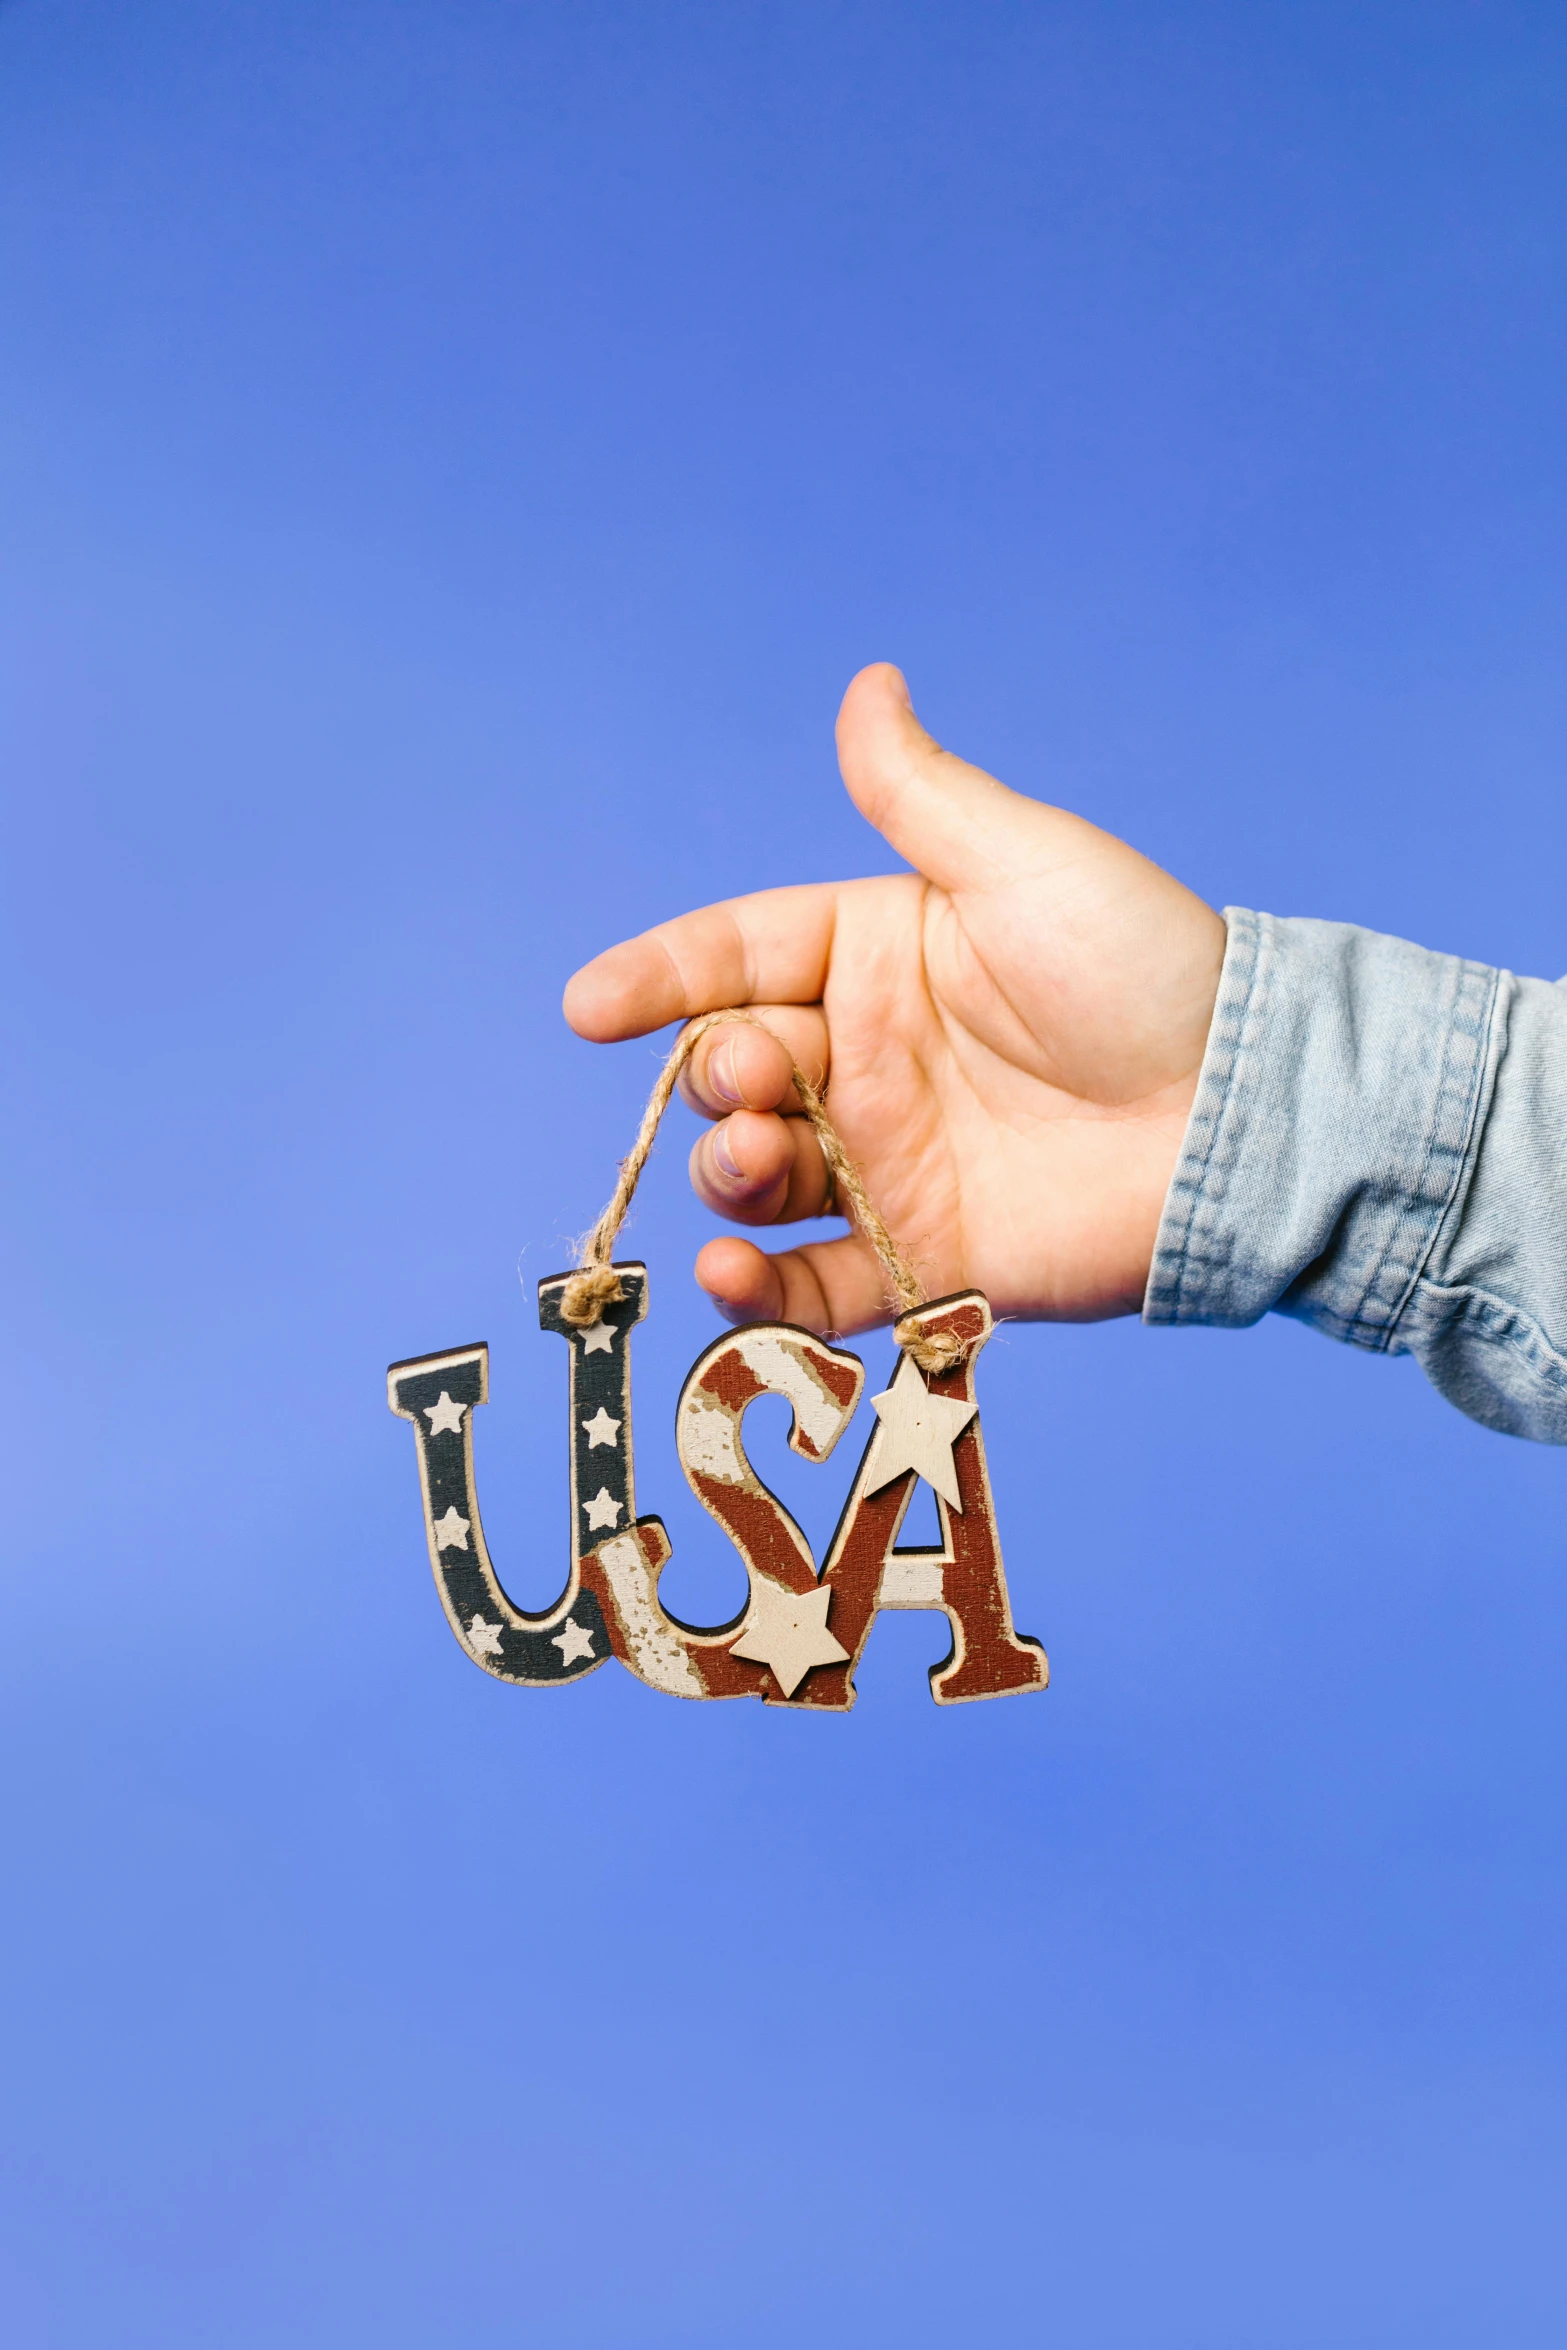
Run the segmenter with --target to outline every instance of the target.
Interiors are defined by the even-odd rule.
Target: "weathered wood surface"
[[[579,1678],[613,1653],[651,1687],[692,1699],[758,1695],[767,1702],[845,1711],[854,1702],[853,1672],[880,1607],[939,1609],[951,1625],[951,1652],[929,1677],[939,1704],[1045,1687],[1049,1673],[1042,1648],[1013,1629],[974,1384],[974,1362],[994,1327],[986,1299],[972,1291],[919,1308],[919,1323],[957,1336],[964,1351],[948,1372],[927,1376],[904,1354],[878,1413],[821,1575],[801,1529],[756,1474],[742,1444],[743,1414],[758,1394],[780,1394],[792,1405],[791,1446],[807,1460],[826,1460],[853,1418],[865,1384],[860,1359],[790,1324],[756,1324],[721,1337],[693,1365],[676,1408],[677,1450],[691,1489],[733,1542],[748,1570],[748,1605],[728,1625],[687,1625],[662,1608],[657,1585],[671,1545],[658,1517],[636,1517],[629,1336],[648,1308],[645,1267],[617,1266],[625,1296],[585,1332],[564,1321],[559,1308],[568,1273],[540,1283],[540,1324],[568,1341],[572,1539],[566,1587],[551,1610],[529,1615],[509,1601],[487,1554],[474,1486],[471,1413],[487,1396],[487,1351],[482,1345],[391,1366],[388,1401],[416,1429],[430,1558],[447,1616],[470,1657],[497,1677],[533,1687]],[[932,1483],[942,1542],[900,1551],[896,1539],[920,1476]]]

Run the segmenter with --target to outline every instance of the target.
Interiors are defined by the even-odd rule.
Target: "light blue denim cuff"
[[[1387,1350],[1465,1175],[1493,1078],[1499,972],[1346,925],[1278,917],[1227,908],[1228,944],[1206,1055],[1181,1157],[1166,1202],[1143,1313],[1150,1324],[1250,1325],[1272,1308],[1288,1312],[1343,1340]]]
[[[1352,927],[1227,909],[1228,947],[1198,1091],[1164,1209],[1143,1314],[1149,1324],[1250,1325],[1272,1308],[1367,1349],[1413,1353],[1436,1386],[1463,1410],[1496,1430],[1567,1444],[1567,985],[1520,977]]]

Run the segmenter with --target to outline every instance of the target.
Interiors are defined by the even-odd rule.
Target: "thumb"
[[[837,721],[837,745],[843,780],[858,809],[901,856],[936,885],[949,890],[981,888],[1003,876],[1014,878],[1040,824],[1056,813],[1013,791],[982,770],[941,749],[915,716],[902,673],[889,663],[865,667],[849,684]]]

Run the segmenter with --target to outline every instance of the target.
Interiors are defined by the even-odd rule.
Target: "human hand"
[[[760,892],[675,918],[596,957],[568,983],[565,1013],[576,1033],[598,1042],[630,1038],[715,1009],[747,1005],[765,1026],[720,1026],[699,1039],[681,1081],[688,1101],[715,1124],[692,1149],[691,1182],[704,1203],[731,1221],[762,1226],[829,1213],[827,1167],[793,1090],[790,1057],[828,1094],[829,1112],[879,1211],[935,1296],[978,1286],[999,1315],[1086,1321],[1140,1310],[1161,1211],[1200,1071],[1226,940],[1220,916],[1139,853],[1080,818],[1020,795],[938,746],[916,720],[899,671],[877,663],[852,680],[838,718],[839,761],[850,796],[913,873]],[[708,1242],[695,1274],[730,1320],[783,1318],[831,1336],[892,1319],[884,1274],[868,1242],[853,1234],[771,1255],[734,1236]]]

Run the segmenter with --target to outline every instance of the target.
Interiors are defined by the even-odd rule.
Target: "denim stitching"
[[[1229,936],[1217,1003],[1193,1108],[1165,1208],[1166,1225],[1156,1240],[1155,1266],[1145,1299],[1143,1320],[1176,1323],[1185,1319],[1189,1307],[1195,1319],[1217,1264],[1211,1243],[1239,1149],[1230,1114],[1244,1096],[1235,1079],[1265,963],[1263,923],[1268,919],[1241,908],[1224,909]]]
[[[1543,1327],[1529,1312],[1469,1283],[1443,1287],[1423,1277],[1416,1283],[1408,1327],[1399,1334],[1399,1348],[1413,1354],[1430,1376],[1440,1368],[1455,1330],[1466,1326],[1479,1339],[1502,1350],[1509,1372],[1524,1371],[1523,1382],[1504,1374],[1489,1385],[1488,1408],[1478,1408],[1473,1397],[1459,1406],[1497,1430],[1555,1444],[1567,1444],[1567,1360]],[[1534,1394],[1526,1401],[1518,1390],[1531,1382]]]
[[[1363,1285],[1360,1302],[1345,1319],[1345,1336],[1370,1351],[1387,1351],[1469,1165],[1479,1109],[1491,1063],[1490,1042],[1500,975],[1487,966],[1465,961],[1457,970],[1438,1081],[1433,1096],[1419,1171]],[[1385,1280],[1397,1281],[1397,1294],[1387,1303],[1377,1294]]]

